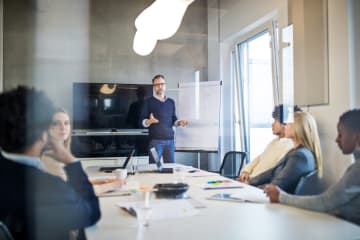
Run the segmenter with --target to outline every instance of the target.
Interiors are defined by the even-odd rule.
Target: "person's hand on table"
[[[90,181],[92,184],[96,195],[99,195],[104,193],[116,191],[117,189],[121,188],[121,186],[125,184],[125,181],[120,179],[98,179],[94,180],[90,180]]]
[[[247,172],[242,172],[238,178],[237,179],[238,181],[248,184],[249,178],[250,178],[250,174]]]
[[[279,200],[280,190],[276,185],[272,184],[269,184],[265,186],[264,191],[269,198],[270,200],[270,202],[275,203],[279,203]]]
[[[124,184],[124,181],[120,179],[110,178],[106,179],[96,179],[90,180],[91,184],[95,185],[99,185],[111,183],[117,183]]]

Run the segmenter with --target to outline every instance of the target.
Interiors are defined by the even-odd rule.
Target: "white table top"
[[[186,177],[185,181],[190,185],[187,194],[196,200],[206,205],[206,208],[199,209],[199,214],[194,216],[150,221],[150,227],[139,228],[136,219],[118,207],[115,203],[133,200],[132,196],[100,197],[102,215],[101,219],[96,225],[85,229],[88,240],[99,239],[152,239],[156,240],[167,239],[181,240],[198,239],[224,239],[228,240],[235,239],[264,239],[268,240],[311,239],[360,239],[360,227],[329,215],[295,208],[279,204],[218,201],[205,199],[218,192],[235,193],[244,189],[204,190],[200,187],[209,180],[219,179],[223,177],[209,177]],[[172,182],[175,177],[171,174],[164,174],[144,173],[129,177],[128,181],[136,181],[143,185],[152,186],[157,183],[165,183]],[[94,175],[94,172],[88,174]]]

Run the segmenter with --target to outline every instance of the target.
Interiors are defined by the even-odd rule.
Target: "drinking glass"
[[[138,227],[149,227],[150,223],[149,221],[152,211],[153,210],[149,207],[141,206],[135,208],[138,225]]]
[[[133,173],[136,174],[138,171],[138,159],[137,158],[133,158],[131,168]]]
[[[184,167],[180,166],[175,166],[173,170],[174,178],[174,182],[177,183],[183,183],[185,182],[186,170]]]
[[[148,227],[149,225],[149,221],[152,211],[151,207],[150,206],[150,201],[152,192],[149,190],[144,190],[146,191],[139,190],[137,194],[137,197],[140,198],[136,205],[135,209],[137,216],[138,226],[141,227]]]

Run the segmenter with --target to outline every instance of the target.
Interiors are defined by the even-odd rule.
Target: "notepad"
[[[244,187],[242,183],[236,181],[230,180],[214,180],[212,181],[208,181],[203,187],[203,189],[207,190],[216,189],[221,189],[238,188],[242,188]]]
[[[199,214],[200,210],[196,209],[191,202],[185,199],[173,200],[162,199],[160,200],[150,200],[151,215],[149,217],[150,220],[160,220],[165,219],[178,218],[192,216]],[[131,215],[136,215],[136,211],[143,206],[144,202],[118,202],[116,205],[123,209]]]

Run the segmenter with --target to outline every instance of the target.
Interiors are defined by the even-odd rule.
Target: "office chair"
[[[295,195],[314,195],[322,193],[325,189],[324,185],[321,182],[318,176],[318,172],[319,171],[315,170],[301,177],[298,183],[294,192]]]
[[[230,151],[225,154],[221,166],[219,170],[219,174],[225,177],[231,178],[232,179],[236,179],[240,174],[240,172],[244,164],[245,156],[246,158],[246,154],[245,152],[237,151]]]
[[[3,240],[13,240],[13,238],[10,232],[5,224],[3,224],[0,220],[0,239]]]

